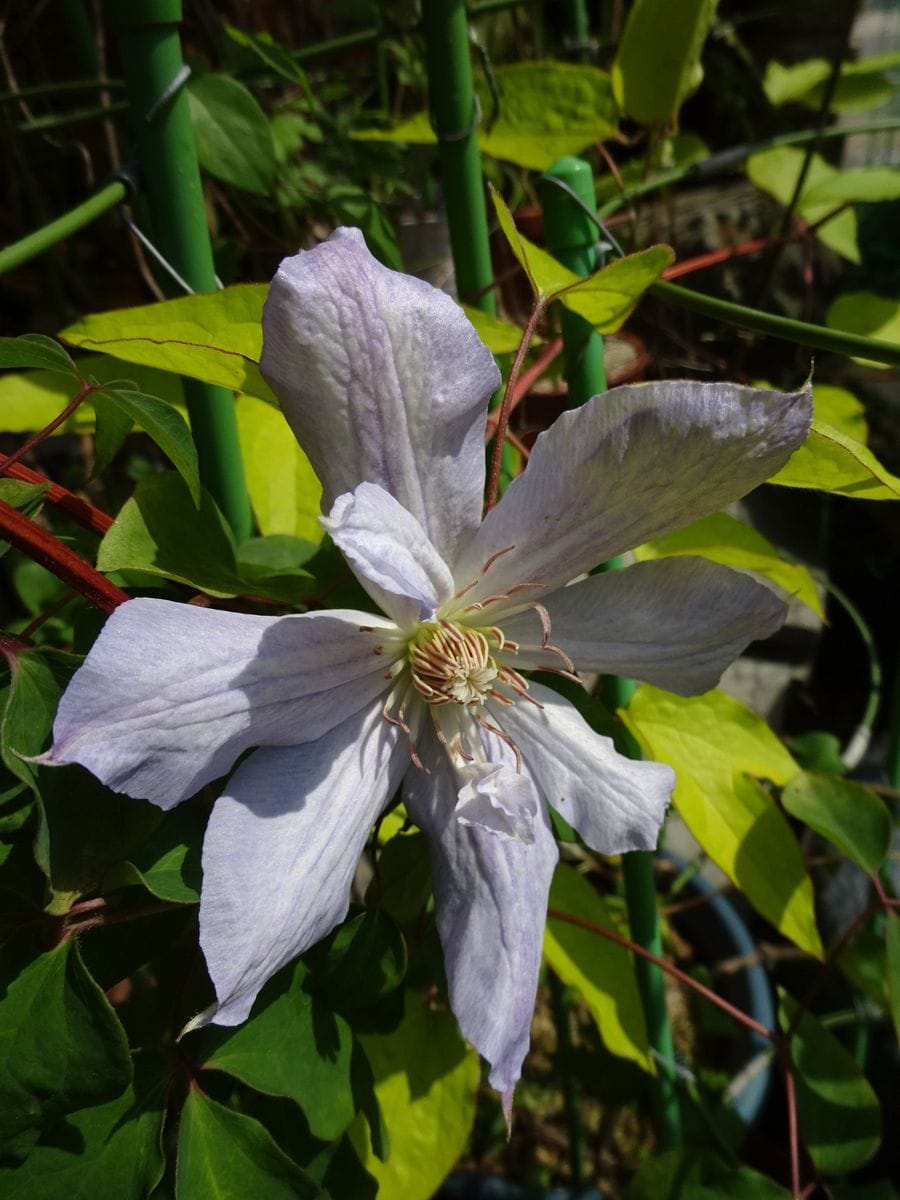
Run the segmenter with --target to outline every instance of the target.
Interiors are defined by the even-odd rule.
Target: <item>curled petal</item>
[[[543,707],[521,703],[503,709],[497,716],[518,746],[525,763],[546,798],[596,852],[608,854],[655,848],[675,780],[673,768],[659,763],[626,759],[616,751],[611,740],[593,731],[570,702],[548,688],[531,681],[529,692]]]
[[[246,1018],[261,987],[281,967],[326,935],[346,915],[354,872],[372,825],[399,784],[409,761],[409,745],[397,729],[385,722],[379,704],[355,715],[316,741],[302,746],[258,749],[237,771],[214,806],[203,847],[203,885],[200,909],[200,940],[219,1003],[200,1023],[239,1024]]]
[[[550,640],[582,670],[615,674],[647,682],[683,695],[697,695],[716,686],[724,670],[752,641],[770,636],[782,625],[788,606],[768,587],[748,575],[702,558],[685,556],[644,562],[582,580],[541,599],[551,626]],[[525,612],[504,622],[504,634],[522,645],[516,661],[524,668],[560,667],[560,656],[539,648],[545,627],[534,612]]]
[[[540,801],[531,778],[519,772],[507,763],[488,762],[467,765],[457,771],[457,781],[462,780],[455,811],[460,824],[481,828],[498,836],[530,843],[535,840],[534,824],[538,816]]]
[[[501,381],[494,360],[457,304],[430,284],[385,268],[371,256],[358,229],[340,229],[317,248],[284,260],[273,282],[263,317],[262,372],[281,400],[283,411],[323,484],[326,512],[338,497],[364,481],[380,485],[418,519],[441,555],[448,560],[461,537],[474,531],[480,521],[484,482],[483,438],[488,399]]]
[[[362,482],[353,492],[338,497],[328,517],[320,521],[348,560],[360,581],[375,601],[400,625],[432,620],[437,609],[452,597],[454,589],[452,575],[419,523],[399,502],[377,485]]]
[[[317,738],[369,703],[388,687],[385,675],[396,630],[391,623],[367,614],[339,610],[275,618],[216,611],[157,599],[134,599],[115,610],[63,696],[54,725],[54,744],[42,761],[50,765],[80,763],[113,789],[169,808],[228,771],[241,752],[254,745],[288,745]]]
[[[499,836],[478,825],[463,825],[456,816],[456,782],[445,754],[430,734],[423,750],[431,775],[413,769],[406,776],[403,795],[408,812],[427,835],[435,890],[437,923],[443,947],[451,1005],[463,1034],[491,1064],[490,1082],[503,1096],[507,1114],[527,1049],[540,965],[549,888],[558,855],[544,806],[538,805],[532,843]]]
[[[494,622],[524,601],[558,588],[595,565],[637,545],[724,507],[773,475],[807,436],[812,414],[811,388],[790,395],[724,383],[669,381],[618,387],[559,417],[552,427],[537,439],[524,474],[514,480],[455,565],[453,573],[460,589],[477,580],[460,601],[461,607],[530,583],[535,590],[511,594],[508,601],[493,602],[485,611]]]

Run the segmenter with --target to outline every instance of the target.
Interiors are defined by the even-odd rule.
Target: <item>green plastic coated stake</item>
[[[580,275],[588,275],[597,268],[596,254],[597,228],[589,214],[596,212],[594,184],[591,168],[585,160],[567,156],[554,163],[541,185],[545,234],[549,250],[561,263]],[[636,958],[635,965],[650,1044],[657,1055],[658,1076],[653,1094],[654,1121],[662,1148],[677,1148],[683,1140],[675,1071],[668,1064],[674,1063],[674,1047],[667,1009],[663,973],[654,963]],[[602,340],[586,321],[565,309],[560,313],[570,407],[576,407],[606,389]],[[623,855],[623,872],[630,929],[633,940],[657,956],[663,954],[658,919],[652,852],[636,851]],[[635,687],[629,679],[609,678],[605,697],[613,708],[627,705]],[[604,566],[612,569],[620,564],[615,560]],[[571,193],[588,208],[586,213]],[[641,756],[635,743],[632,755]]]
[[[184,88],[184,69],[178,25],[181,19],[181,0],[108,0],[106,13],[118,33],[135,145],[156,246],[193,290],[212,293],[217,287],[191,117]],[[240,543],[252,533],[252,521],[241,456],[233,396],[229,390],[185,379],[184,392],[199,458],[201,480],[217,502]]]
[[[466,8],[463,0],[428,0],[421,9],[432,121],[438,140],[444,194],[459,298],[475,304],[486,313],[497,314],[492,288],[493,274],[489,248],[487,215],[477,135],[479,114],[473,83]]]
[[[548,170],[540,186],[546,242],[552,254],[564,265],[579,275],[589,275],[597,269],[597,226],[572,198],[570,191],[595,214],[596,208],[593,174],[589,164],[583,159],[567,156],[557,160]],[[564,347],[565,376],[567,381],[570,407],[577,407],[607,387],[602,339],[586,320],[558,304]]]
[[[85,227],[126,199],[127,189],[123,182],[113,181],[82,203],[53,221],[0,251],[0,276],[30,261],[61,241]]]

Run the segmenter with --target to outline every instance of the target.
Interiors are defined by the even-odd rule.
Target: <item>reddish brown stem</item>
[[[70,417],[91,392],[98,390],[92,385],[82,381],[82,386],[76,395],[61,411],[54,419],[24,442],[15,452],[6,459],[6,466],[13,466],[58,428]]]
[[[540,298],[536,303],[522,336],[507,382],[497,420],[497,426],[491,460],[486,501],[486,511],[491,509],[497,501],[498,496],[503,447],[505,442],[513,395],[521,369],[532,339],[544,310],[546,301]]]
[[[692,989],[738,1022],[771,1041],[775,1041],[777,1036],[774,1032],[719,996],[714,992],[668,961],[656,955],[624,936],[612,930],[551,907],[548,911],[548,917],[569,923],[597,934],[629,950],[653,963],[688,987]]]
[[[104,535],[113,524],[113,519],[78,496],[57,484],[51,482],[42,475],[21,463],[13,463],[10,458],[0,458],[0,474],[25,482],[36,484],[49,484],[46,496],[47,501],[84,528],[100,536]]]
[[[557,339],[546,347],[532,365],[521,376],[514,390],[510,404],[510,413],[514,410],[529,392],[534,384],[563,350],[563,344],[561,339]],[[496,430],[499,413],[490,413],[487,421],[486,440],[489,440]],[[507,439],[511,437],[507,429]]]
[[[110,582],[92,566],[50,534],[28,519],[7,503],[0,501],[0,537],[39,563],[104,612],[111,613],[117,606],[131,598],[125,592]]]
[[[791,1192],[793,1200],[801,1200],[800,1161],[795,1079],[790,1058],[790,1049],[788,1044],[783,1050],[781,1057],[785,1084],[785,1095],[788,1117],[788,1124],[791,1182]]]

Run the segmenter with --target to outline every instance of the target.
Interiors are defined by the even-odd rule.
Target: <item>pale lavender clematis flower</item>
[[[707,690],[750,640],[768,636],[783,620],[784,603],[753,578],[700,559],[679,558],[645,563],[564,586],[600,561],[721,508],[775,473],[808,434],[810,391],[788,395],[725,384],[654,383],[616,389],[565,415],[537,440],[527,468],[482,523],[485,415],[499,372],[461,310],[441,291],[378,265],[355,230],[339,230],[327,243],[282,263],[265,309],[262,369],[324,485],[327,530],[385,617],[342,610],[274,618],[203,610],[161,600],[137,599],[116,610],[63,697],[47,762],[83,764],[113,788],[169,808],[225,773],[246,749],[258,747],[231,776],[213,810],[204,845],[200,933],[218,1004],[205,1018],[227,1026],[244,1021],[264,981],[344,918],[354,870],[373,823],[400,785],[407,809],[428,838],[452,1006],[464,1034],[492,1064],[491,1079],[509,1105],[528,1043],[550,882],[558,858],[546,804],[555,806],[593,849],[606,854],[654,847],[674,781],[670,767],[624,759],[560,696],[520,674],[537,667],[617,672],[689,695]]]

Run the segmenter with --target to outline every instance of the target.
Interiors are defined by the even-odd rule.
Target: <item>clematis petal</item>
[[[376,602],[401,626],[432,620],[437,609],[453,596],[454,586],[450,571],[428,538],[419,522],[399,502],[377,485],[363,482],[352,492],[338,497],[328,517],[319,519],[347,559],[361,583]]]
[[[593,731],[570,702],[548,688],[532,681],[528,691],[543,707],[521,702],[511,707],[498,708],[495,717],[518,746],[527,767],[546,798],[596,852],[607,854],[654,848],[675,781],[673,769],[661,763],[627,760],[616,751],[611,740]]]
[[[618,387],[561,416],[535,443],[526,470],[509,487],[453,568],[460,589],[477,580],[460,602],[460,607],[532,583],[534,590],[514,593],[509,601],[493,602],[487,611],[493,622],[525,600],[556,589],[598,563],[650,539],[722,508],[772,476],[807,437],[812,411],[811,388],[790,395],[724,383],[669,381]]]
[[[399,784],[409,761],[409,745],[399,731],[385,722],[377,705],[355,715],[319,739],[301,746],[258,749],[235,773],[213,809],[203,846],[203,884],[200,908],[200,939],[219,1004],[204,1018],[223,1025],[237,1025],[247,1017],[260,987],[281,967],[326,935],[346,915],[354,872],[372,825]]]
[[[460,824],[479,827],[498,836],[530,843],[535,840],[534,827],[541,802],[530,777],[518,772],[509,763],[487,762],[471,764],[456,771],[457,783],[461,782],[455,812]]]
[[[551,624],[550,641],[583,670],[615,674],[652,683],[682,695],[696,695],[716,686],[724,670],[752,641],[768,637],[782,625],[788,606],[768,587],[750,576],[702,558],[685,556],[644,562],[582,580],[541,599]],[[513,617],[504,623],[504,635],[522,644],[515,661],[523,668],[560,667],[560,657],[540,648],[544,625],[532,610]]]
[[[78,762],[115,790],[170,808],[226,772],[245,749],[260,744],[285,745],[316,739],[384,692],[395,626],[369,614],[340,610],[275,618],[215,611],[157,599],[134,599],[116,609],[62,697],[55,723],[53,748],[40,760],[52,766]]]
[[[502,1093],[508,1118],[514,1090],[527,1049],[540,965],[549,888],[558,855],[544,804],[538,804],[532,843],[499,836],[479,826],[462,825],[456,814],[457,786],[447,758],[429,730],[423,757],[431,773],[411,769],[404,780],[404,800],[409,814],[424,831],[428,840],[435,891],[438,927],[444,951],[451,1005],[463,1034],[491,1064],[490,1084]]]
[[[473,532],[480,522],[484,483],[484,427],[488,399],[501,381],[493,358],[453,299],[424,282],[385,268],[371,256],[358,229],[340,229],[317,248],[282,261],[263,314],[262,372],[281,400],[283,411],[324,486],[324,509],[363,480],[380,485],[417,518],[445,560],[453,554],[460,538]]]

